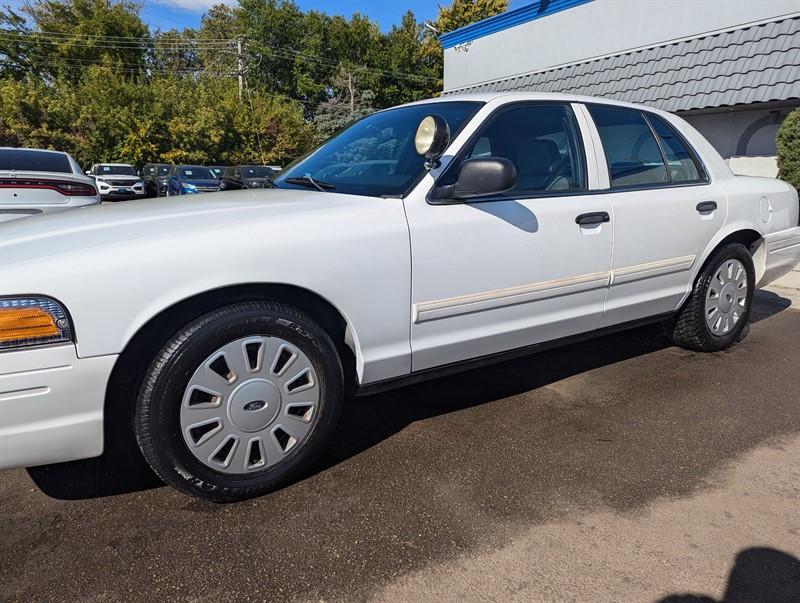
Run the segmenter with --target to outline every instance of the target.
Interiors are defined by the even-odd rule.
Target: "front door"
[[[418,371],[517,348],[599,328],[610,274],[611,248],[611,225],[605,222],[578,224],[576,218],[592,213],[587,222],[611,211],[605,196],[588,193],[587,163],[578,119],[569,103],[509,103],[495,111],[468,140],[436,184],[453,184],[462,160],[482,156],[508,157],[516,166],[519,184],[508,193],[461,203],[434,205],[421,196],[406,199],[412,250],[412,369]]]

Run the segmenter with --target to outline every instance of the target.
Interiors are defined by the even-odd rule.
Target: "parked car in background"
[[[209,168],[212,173],[220,181],[223,177],[224,173],[228,166],[209,166]]]
[[[145,196],[144,184],[141,177],[132,165],[120,163],[102,163],[93,165],[87,173],[90,177],[94,178],[102,200],[113,201],[141,198]]]
[[[266,182],[274,177],[279,172],[272,167],[268,166],[246,165],[239,165],[227,167],[220,183],[220,190],[234,190],[252,188],[263,188]]]
[[[166,184],[171,166],[170,164],[145,164],[142,169],[141,174],[144,186],[146,196],[151,197],[159,197],[165,195]]]
[[[274,178],[273,188],[204,196],[193,203],[169,202],[93,208],[0,227],[0,468],[47,464],[101,455],[105,433],[133,433],[145,458],[164,481],[184,492],[216,501],[232,501],[275,490],[308,471],[336,435],[346,391],[366,394],[649,322],[660,322],[677,345],[703,352],[721,351],[745,338],[755,290],[788,272],[800,261],[798,192],[781,180],[735,176],[717,151],[679,116],[647,107],[565,94],[500,93],[446,97],[379,111],[355,123]],[[327,167],[344,163],[349,167],[323,180]],[[196,179],[199,167],[181,166],[174,170]],[[759,353],[770,353],[761,333]],[[784,362],[782,350],[774,349],[775,362]]]
[[[92,179],[84,175],[76,161],[67,153],[47,150],[12,148],[0,148],[0,222],[8,221],[23,217],[71,208],[92,205],[100,203],[100,197]]]
[[[219,181],[208,167],[196,165],[176,165],[171,167],[166,186],[166,195],[169,196],[214,192],[220,190],[220,185]]]

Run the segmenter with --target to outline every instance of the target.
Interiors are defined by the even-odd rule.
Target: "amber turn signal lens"
[[[0,343],[12,341],[18,341],[32,339],[43,339],[61,336],[61,332],[54,318],[48,311],[37,307],[19,307],[15,308],[0,308]]]

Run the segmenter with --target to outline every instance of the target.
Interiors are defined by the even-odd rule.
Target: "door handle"
[[[575,220],[576,223],[581,226],[587,226],[605,223],[611,221],[608,212],[593,212],[578,215]]]
[[[718,207],[716,201],[705,201],[697,204],[696,209],[700,214],[709,213],[715,211]]]

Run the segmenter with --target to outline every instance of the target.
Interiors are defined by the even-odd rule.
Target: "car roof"
[[[115,163],[101,162],[103,163],[99,163],[96,165],[104,166],[125,167],[133,167],[132,164],[124,163]]]
[[[492,101],[499,100],[505,103],[523,101],[575,102],[589,104],[604,104],[650,111],[661,113],[658,109],[645,105],[630,103],[609,98],[560,93],[542,92],[493,92],[489,93],[454,93],[439,97],[417,101],[402,106],[410,106],[431,103],[436,103],[458,101],[473,101],[485,103]]]

